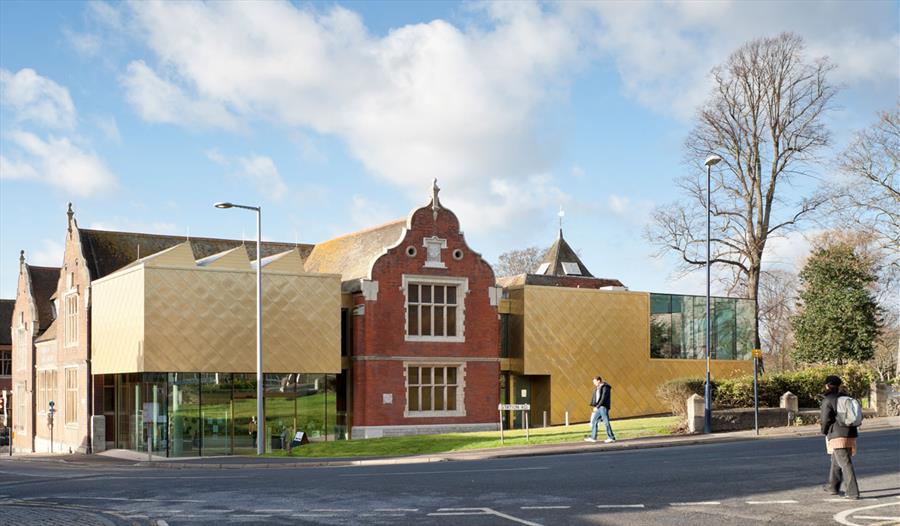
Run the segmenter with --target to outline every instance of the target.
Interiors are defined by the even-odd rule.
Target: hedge
[[[797,395],[799,407],[819,407],[818,397],[824,390],[825,378],[829,375],[837,375],[842,378],[844,386],[851,395],[859,399],[867,397],[873,377],[870,371],[861,365],[851,364],[843,366],[827,366],[813,367],[793,372],[761,375],[758,383],[759,401],[761,407],[778,407],[782,395],[788,391]],[[746,375],[738,377],[711,381],[713,405],[718,408],[727,409],[753,406],[753,375]],[[675,379],[660,385],[656,395],[671,408],[673,414],[683,416],[685,412],[685,400],[692,394],[703,396],[705,379],[692,377]]]

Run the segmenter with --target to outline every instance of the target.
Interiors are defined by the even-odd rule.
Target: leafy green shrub
[[[867,368],[856,363],[843,366],[823,366],[813,367],[793,372],[763,375],[759,377],[758,390],[760,407],[778,407],[783,394],[789,391],[798,397],[799,407],[815,407],[819,405],[818,397],[824,390],[825,378],[830,375],[837,375],[842,378],[845,389],[853,396],[861,400],[868,395],[873,376]],[[722,409],[753,407],[753,375],[743,375],[736,377],[711,381],[713,406]],[[679,378],[660,385],[657,390],[657,397],[669,406],[675,416],[685,416],[686,408],[685,400],[692,394],[703,396],[705,379],[701,378]]]
[[[703,397],[704,389],[705,379],[701,378],[679,378],[664,383],[658,386],[657,391],[657,397],[670,408],[673,415],[682,417],[686,417],[686,400],[693,394],[697,394]]]

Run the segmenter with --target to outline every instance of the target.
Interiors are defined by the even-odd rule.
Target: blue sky
[[[400,217],[426,201],[431,179],[438,176],[444,204],[458,213],[471,246],[491,261],[506,250],[553,242],[560,205],[566,210],[565,235],[595,275],[621,279],[630,289],[702,293],[703,276],[675,277],[671,259],[656,259],[641,234],[652,208],[672,201],[678,193],[673,180],[687,172],[682,146],[696,109],[709,91],[709,70],[747,40],[788,30],[804,36],[810,57],[827,55],[838,66],[831,79],[843,88],[828,119],[836,149],[898,100],[898,4],[894,2],[517,3],[395,2],[262,3],[244,2],[187,3],[0,2],[0,297],[14,297],[19,249],[32,264],[59,265],[63,246],[66,202],[73,201],[81,227],[239,238],[253,235],[252,215],[212,209],[211,202],[229,200],[262,205],[265,238],[312,243]],[[806,248],[803,230],[771,244],[774,261],[796,263]],[[827,180],[831,170],[824,161],[816,173]]]

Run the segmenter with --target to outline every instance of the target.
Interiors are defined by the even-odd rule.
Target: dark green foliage
[[[837,375],[841,377],[848,392],[860,400],[868,395],[873,374],[862,365],[850,364],[845,366],[819,366],[793,372],[760,376],[758,388],[760,407],[778,407],[782,395],[788,391],[797,396],[800,407],[817,407],[819,403],[816,397],[824,391],[825,378],[829,375]],[[720,409],[753,407],[753,375],[746,375],[728,379],[712,380],[713,400],[714,407]],[[657,391],[659,398],[672,407],[673,413],[680,416],[685,413],[685,399],[692,394],[704,395],[704,378],[682,378],[663,383]]]
[[[843,243],[816,249],[800,273],[801,289],[798,305],[799,314],[792,319],[795,338],[793,357],[802,362],[840,364],[850,361],[866,361],[874,357],[874,343],[878,330],[878,306],[869,287],[876,279],[872,271],[854,251],[853,247]]]

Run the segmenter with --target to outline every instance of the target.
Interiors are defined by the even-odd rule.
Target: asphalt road
[[[856,502],[833,498],[821,489],[830,463],[821,437],[764,439],[744,442],[612,452],[599,450],[591,453],[477,461],[361,467],[258,469],[155,469],[117,462],[0,461],[0,525],[135,524],[184,525],[262,524],[383,525],[407,524],[451,526],[530,525],[660,525],[687,524],[693,526],[740,524],[809,525],[837,524],[874,526],[900,523],[900,429],[863,433],[855,462],[864,499]]]

